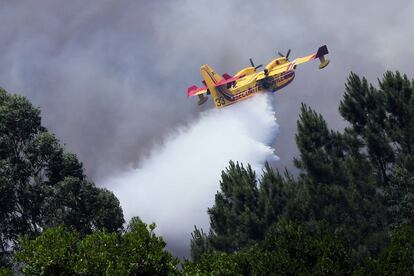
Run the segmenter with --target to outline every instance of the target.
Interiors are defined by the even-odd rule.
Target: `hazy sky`
[[[84,162],[88,175],[97,182],[118,171],[139,166],[141,160],[169,133],[179,126],[187,125],[198,118],[200,109],[195,100],[186,98],[186,89],[193,84],[200,85],[199,66],[207,62],[219,73],[233,74],[248,64],[251,56],[257,64],[265,64],[276,56],[276,51],[286,52],[288,48],[292,49],[292,58],[313,53],[320,45],[327,44],[330,51],[331,64],[324,70],[317,70],[317,62],[298,67],[295,82],[274,95],[279,132],[275,146],[276,153],[280,158],[276,167],[292,166],[292,157],[297,154],[294,138],[300,103],[304,102],[323,114],[332,128],[342,128],[344,123],[338,114],[337,108],[343,92],[346,78],[351,70],[366,77],[374,83],[387,70],[399,70],[413,77],[414,37],[414,1],[304,1],[294,0],[288,1],[190,0],[152,1],[65,1],[44,0],[40,1],[0,1],[0,85],[8,91],[25,95],[42,110],[43,123]],[[203,110],[213,107],[211,101]]]
[[[76,152],[84,163],[90,177],[98,179],[115,170],[128,166],[137,166],[141,156],[149,151],[151,145],[160,141],[165,134],[178,125],[187,123],[197,117],[198,111],[195,100],[186,98],[186,87],[200,83],[199,66],[207,62],[219,73],[234,73],[249,63],[248,58],[252,57],[256,63],[266,63],[275,56],[276,49],[283,52],[292,47],[292,58],[311,53],[322,44],[327,44],[330,51],[331,64],[324,71],[319,71],[316,64],[306,64],[297,70],[296,81],[275,96],[280,133],[275,147],[281,159],[279,166],[291,166],[292,155],[296,154],[294,136],[300,103],[305,102],[324,114],[332,127],[344,125],[337,114],[337,106],[343,91],[343,83],[351,70],[365,75],[373,82],[387,69],[398,69],[409,74],[414,50],[414,3],[410,1],[229,1],[192,1],[188,0],[160,1],[2,1],[0,5],[0,85],[9,91],[26,95],[37,106],[41,107],[44,124],[56,134],[69,150]]]

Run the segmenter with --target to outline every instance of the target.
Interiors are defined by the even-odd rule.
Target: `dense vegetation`
[[[178,274],[177,268],[178,260],[164,250],[165,242],[154,234],[155,224],[148,226],[138,218],[133,218],[125,232],[121,233],[111,233],[99,230],[82,238],[77,231],[69,231],[63,227],[51,228],[46,230],[33,241],[23,237],[20,250],[16,253],[16,260],[25,263],[23,270],[24,274],[35,275],[43,274],[51,275],[156,275]]]
[[[9,267],[11,263],[19,264],[25,274],[90,274],[124,275],[153,274],[220,275],[317,274],[321,275],[352,274],[360,275],[381,274],[410,275],[414,273],[414,82],[398,72],[386,72],[377,89],[352,72],[345,85],[345,93],[339,107],[340,114],[349,124],[343,131],[332,131],[322,116],[306,105],[302,105],[298,122],[296,140],[300,154],[293,162],[301,172],[296,178],[287,171],[281,173],[266,165],[261,175],[257,176],[250,166],[232,162],[223,172],[214,204],[208,211],[211,231],[195,228],[191,242],[191,260],[184,261],[182,269],[177,269],[178,260],[165,250],[165,242],[153,233],[155,225],[147,225],[137,218],[133,219],[126,230],[122,229],[123,219],[119,203],[111,192],[96,187],[85,178],[81,164],[73,154],[66,153],[52,134],[40,125],[39,111],[22,97],[8,94],[2,89],[0,95],[0,254],[0,266]]]
[[[27,99],[21,96],[8,94],[5,90],[0,89],[0,265],[5,265],[10,262],[10,256],[18,244],[19,237],[24,236],[35,238],[46,228],[63,225],[72,230],[76,230],[81,235],[89,234],[97,230],[116,231],[122,230],[124,220],[122,210],[117,199],[110,191],[97,187],[86,179],[83,170],[82,164],[74,154],[66,152],[55,137],[41,125],[40,110],[33,107]]]
[[[280,274],[389,274],[414,274],[414,268],[414,125],[414,82],[399,73],[387,72],[379,83],[378,89],[368,84],[367,80],[351,73],[346,83],[344,96],[339,107],[340,114],[350,124],[341,132],[330,130],[322,116],[306,105],[302,105],[296,137],[300,155],[294,161],[301,173],[296,179],[287,171],[282,174],[266,166],[259,181],[250,167],[232,163],[222,174],[221,189],[216,195],[214,205],[209,210],[211,231],[207,234],[196,228],[193,233],[192,246],[193,262],[186,265],[192,271],[221,274],[231,270],[241,274],[267,274],[273,272]]]

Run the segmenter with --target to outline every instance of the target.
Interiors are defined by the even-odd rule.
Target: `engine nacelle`
[[[278,66],[287,62],[287,61],[286,57],[281,57],[273,60],[269,63],[268,64],[265,68],[269,71],[270,71],[276,66]]]
[[[233,77],[237,77],[242,76],[254,74],[256,71],[255,67],[248,67],[246,68],[245,68],[236,73]]]

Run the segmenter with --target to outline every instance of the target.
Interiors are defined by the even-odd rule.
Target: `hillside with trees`
[[[412,274],[414,262],[413,224],[414,214],[414,165],[412,152],[414,144],[414,82],[398,72],[386,72],[377,89],[352,72],[345,85],[345,93],[339,107],[340,114],[348,122],[348,126],[341,132],[331,130],[322,116],[306,105],[302,105],[297,126],[296,140],[300,155],[293,161],[301,173],[296,179],[287,171],[281,173],[266,166],[259,180],[250,167],[231,162],[228,168],[222,173],[221,190],[216,194],[214,206],[208,209],[211,230],[208,234],[196,228],[192,240],[192,255],[194,262],[187,264],[188,269],[200,272],[221,274],[227,268],[242,274],[267,274],[273,272],[280,274],[348,274],[356,273],[393,274]]]
[[[293,161],[300,172],[296,177],[288,171],[279,172],[267,164],[261,172],[255,172],[249,165],[231,161],[221,174],[220,189],[215,195],[214,204],[207,211],[210,218],[210,230],[205,230],[195,227],[191,242],[191,259],[180,262],[165,250],[165,242],[154,234],[155,224],[148,225],[135,217],[124,230],[122,211],[116,198],[110,191],[97,187],[85,177],[81,162],[72,154],[66,152],[53,135],[40,125],[40,110],[35,108],[23,97],[0,91],[0,246],[2,273],[10,273],[12,265],[16,264],[25,274],[36,275],[96,275],[161,275],[174,274],[197,275],[339,275],[414,275],[414,81],[398,72],[386,72],[377,87],[352,72],[346,82],[344,95],[339,106],[339,113],[348,124],[341,132],[330,129],[322,115],[307,105],[302,105],[297,126],[296,142],[300,153]]]
[[[73,153],[66,152],[54,135],[41,125],[40,109],[36,108],[24,97],[10,94],[0,88],[0,264],[4,265],[10,262],[10,257],[19,245],[19,237],[25,236],[29,238],[34,238],[41,234],[43,229],[63,225],[69,229],[78,231],[82,235],[89,234],[97,230],[115,232],[123,230],[124,217],[118,199],[108,190],[97,187],[85,177],[82,164]]]

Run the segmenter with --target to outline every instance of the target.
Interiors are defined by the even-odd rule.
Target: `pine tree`
[[[385,188],[385,197],[386,197],[389,215],[389,220],[392,228],[396,228],[408,225],[414,226],[414,175],[405,168],[397,166],[394,166],[392,175],[390,181],[389,185]]]
[[[222,179],[220,182],[221,191],[216,193],[214,206],[208,209],[208,213],[210,217],[211,232],[209,236],[212,245],[214,249],[227,252],[231,252],[236,251],[247,245],[249,242],[261,239],[263,235],[259,211],[258,201],[259,193],[257,185],[256,174],[249,165],[246,169],[239,163],[230,162],[229,166],[226,170],[222,172]]]
[[[193,233],[191,233],[192,238],[191,241],[191,259],[196,262],[197,261],[201,260],[203,255],[207,253],[211,253],[213,251],[210,244],[210,241],[207,234],[201,229],[200,230],[195,226]]]
[[[295,191],[295,183],[292,175],[286,170],[284,176],[282,176],[279,171],[272,169],[268,162],[266,163],[263,172],[259,185],[259,204],[260,216],[262,219],[262,224],[265,229],[276,223],[289,207],[290,200],[292,199]]]
[[[351,125],[344,130],[349,134],[349,138],[357,139],[353,144],[360,144],[360,150],[366,150],[378,181],[382,185],[387,184],[389,172],[388,168],[390,163],[394,161],[395,156],[390,143],[391,142],[386,131],[386,112],[384,104],[384,95],[367,82],[366,78],[362,78],[351,72],[346,84],[345,94],[339,108],[340,113]]]
[[[414,159],[413,155],[414,129],[414,82],[399,73],[386,72],[377,89],[365,79],[351,73],[345,85],[344,97],[339,106],[340,115],[350,124],[341,132],[330,130],[323,117],[309,107],[303,104],[297,126],[296,140],[300,154],[293,162],[300,170],[299,177],[295,178],[287,172],[283,175],[266,165],[261,180],[256,180],[253,172],[233,163],[222,176],[221,191],[217,193],[215,204],[209,211],[212,230],[204,241],[209,241],[215,251],[238,252],[233,255],[212,253],[202,257],[199,264],[207,270],[213,267],[206,264],[210,261],[219,266],[219,259],[225,259],[224,267],[232,267],[241,273],[250,273],[252,269],[242,256],[247,249],[256,261],[263,260],[270,261],[265,267],[284,265],[274,260],[284,258],[264,256],[262,251],[268,242],[263,240],[264,235],[282,223],[298,225],[298,230],[323,225],[329,235],[339,236],[351,248],[352,262],[363,268],[357,272],[365,271],[364,263],[376,271],[380,271],[375,262],[376,256],[388,245],[390,228],[411,227],[414,223],[413,219],[414,197]],[[286,251],[295,250],[295,244],[289,244],[289,239],[276,231],[272,234],[282,244],[287,244]],[[345,264],[340,270],[350,273]],[[255,227],[257,231],[246,231]],[[295,233],[295,229],[291,229],[287,232]],[[253,250],[254,245],[260,249]]]
[[[300,154],[299,158],[295,159],[295,163],[301,170],[299,181],[309,194],[308,222],[314,220],[327,222],[331,229],[348,240],[359,255],[367,255],[377,252],[382,245],[378,237],[384,236],[385,210],[382,204],[381,193],[377,190],[376,177],[374,171],[374,167],[370,162],[370,158],[362,153],[363,142],[356,135],[363,125],[364,119],[355,118],[355,128],[343,134],[337,132],[329,131],[326,123],[322,116],[303,104],[301,111],[296,138]],[[350,109],[356,108],[350,105]]]
[[[401,75],[398,71],[394,73],[389,71],[384,74],[383,79],[379,82],[380,92],[383,95],[386,115],[385,122],[385,129],[391,143],[396,156],[396,160],[399,165],[405,167],[410,173],[414,173],[414,98],[414,80],[410,81],[406,75]]]

